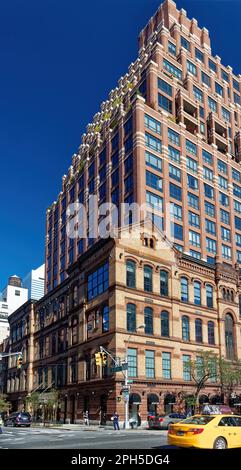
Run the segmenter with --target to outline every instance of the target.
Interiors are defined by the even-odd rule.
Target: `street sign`
[[[128,366],[128,364],[124,364],[120,366],[111,367],[110,370],[111,373],[115,372],[119,372],[125,370],[127,370]]]

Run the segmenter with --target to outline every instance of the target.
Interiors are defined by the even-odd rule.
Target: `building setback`
[[[156,222],[166,233],[170,231],[168,214],[172,214],[172,234],[177,248],[195,258],[204,260],[213,265],[216,259],[231,266],[241,262],[241,123],[240,92],[241,76],[234,76],[231,67],[222,65],[220,57],[212,55],[209,33],[206,28],[200,29],[196,20],[187,18],[185,10],[178,11],[174,2],[166,0],[139,35],[139,58],[129,67],[128,72],[118,83],[118,87],[110,92],[109,100],[102,104],[100,112],[96,114],[92,123],[88,125],[78,152],[74,155],[67,175],[63,177],[62,190],[57,199],[47,211],[46,256],[46,286],[48,291],[60,284],[67,276],[67,268],[96,240],[92,238],[78,239],[68,238],[66,234],[66,208],[76,200],[87,205],[90,194],[97,194],[100,203],[112,202],[118,205],[122,202],[146,203],[156,208]]]
[[[58,419],[76,421],[83,419],[83,411],[89,410],[91,420],[98,420],[100,411],[107,413],[108,419],[116,409],[124,419],[123,374],[111,372],[110,367],[97,368],[94,355],[102,345],[121,360],[128,354],[130,384],[130,413],[135,414],[139,410],[144,420],[148,412],[181,411],[187,408],[187,396],[194,393],[194,385],[184,367],[189,358],[197,358],[201,350],[214,352],[230,361],[241,358],[241,314],[240,303],[241,219],[241,139],[240,76],[234,76],[231,67],[223,66],[219,57],[212,56],[209,34],[205,28],[200,29],[195,19],[189,20],[184,9],[178,11],[174,2],[166,0],[139,36],[139,56],[96,115],[83,138],[78,154],[74,155],[68,175],[63,177],[62,191],[47,212],[46,261],[46,295],[35,303],[30,301],[10,316],[10,351],[26,350],[21,371],[17,369],[13,358],[9,363],[7,386],[8,396],[15,409],[23,407],[27,393],[57,388],[59,392]],[[112,202],[119,206],[121,202],[146,203],[155,210],[154,227],[150,221],[139,229],[135,224],[121,230],[115,239],[75,239],[66,235],[67,207],[76,200],[86,205],[90,194],[98,194],[99,203]],[[229,397],[222,397],[220,385],[213,380],[206,383],[200,402],[216,403]],[[241,395],[238,386],[234,393]]]

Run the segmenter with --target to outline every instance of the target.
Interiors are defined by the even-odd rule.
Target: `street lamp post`
[[[125,379],[124,389],[125,411],[125,429],[129,429],[129,389],[130,387],[128,381],[128,344],[132,335],[133,334],[130,334],[127,341],[126,346],[125,362],[126,368],[124,371],[124,375]],[[135,330],[145,328],[145,324],[140,324]]]

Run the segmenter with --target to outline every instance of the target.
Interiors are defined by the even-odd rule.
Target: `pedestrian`
[[[140,412],[138,412],[137,417],[137,426],[140,427],[141,425],[141,417]]]
[[[129,421],[129,423],[131,427],[131,429],[134,429],[135,424],[136,426],[136,421],[135,417],[131,417]]]
[[[120,430],[119,423],[119,416],[116,410],[115,413],[113,415],[113,420],[114,430]]]
[[[85,425],[89,425],[89,417],[87,409],[83,414],[84,421]]]

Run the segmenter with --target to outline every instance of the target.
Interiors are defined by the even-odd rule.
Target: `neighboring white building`
[[[8,320],[8,316],[16,310],[28,300],[28,290],[22,286],[22,281],[18,276],[14,275],[9,278],[7,285],[2,292],[0,300],[0,342],[5,339],[8,334],[8,327],[9,329]]]
[[[45,263],[38,268],[34,270],[31,270],[28,274],[23,280],[23,287],[28,289],[28,299],[37,300],[44,296],[45,271]]]

